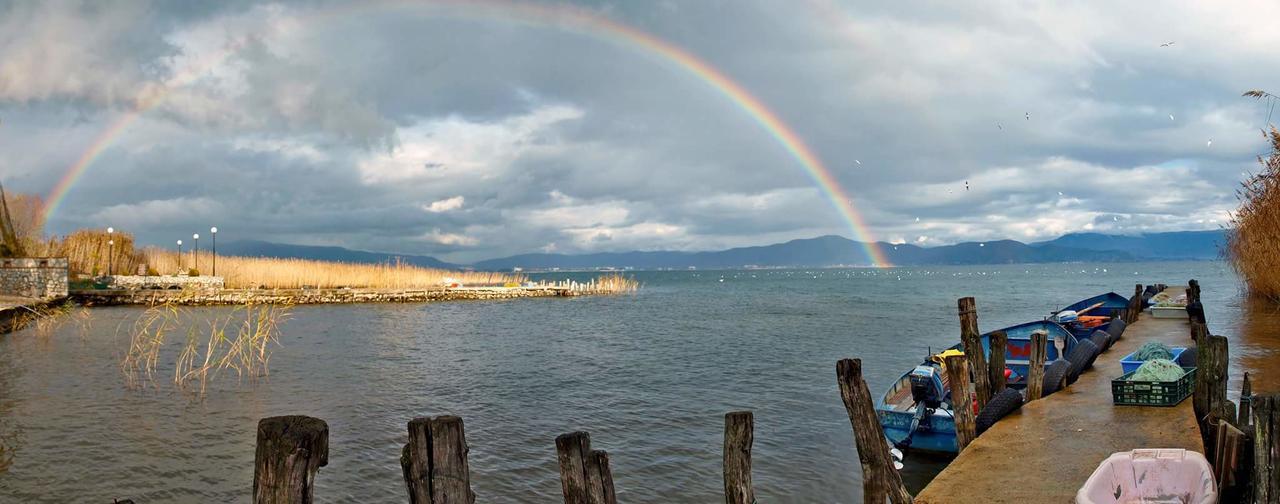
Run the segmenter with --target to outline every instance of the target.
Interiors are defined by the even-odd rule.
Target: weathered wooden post
[[[1043,391],[1044,371],[1047,354],[1048,334],[1043,331],[1036,331],[1031,334],[1031,347],[1026,390],[1026,402],[1041,399]]]
[[[837,377],[842,398],[850,420],[863,475],[863,503],[883,503],[887,498],[894,504],[911,504],[912,498],[903,485],[900,474],[894,467],[887,442],[875,412],[871,394],[863,378],[860,359],[842,359],[837,364]],[[962,361],[963,357],[955,356]]]
[[[1280,501],[1280,472],[1277,467],[1280,463],[1276,458],[1280,453],[1280,439],[1276,435],[1276,425],[1280,420],[1280,412],[1276,411],[1280,396],[1268,395],[1255,398],[1252,408],[1253,424],[1253,462],[1252,481],[1254,492],[1254,503],[1274,504]]]
[[[749,411],[739,411],[725,414],[725,422],[723,456],[723,479],[725,500],[726,504],[755,504],[755,499],[751,476],[751,453],[753,441],[753,414]]]
[[[963,356],[947,356],[944,360],[949,383],[951,388],[952,405],[955,427],[957,434],[957,451],[961,453],[976,436],[976,422],[969,390],[970,382],[967,361]]]
[[[1129,325],[1138,319],[1142,310],[1142,306],[1143,302],[1142,295],[1144,288],[1143,284],[1136,284],[1134,296],[1130,298],[1127,310],[1125,322]]]
[[[411,504],[433,504],[450,503],[469,504],[475,502],[475,496],[471,489],[469,479],[468,451],[462,419],[456,416],[447,415],[430,418],[424,417],[412,419],[408,424],[409,441],[402,450],[401,465]]]
[[[324,420],[305,416],[294,415],[264,418],[259,421],[257,432],[253,494],[254,504],[309,504],[314,502],[314,478],[319,468],[327,465],[328,449],[328,426]]]
[[[958,307],[961,329],[961,339],[963,343],[965,356],[968,361],[968,366],[973,372],[973,379],[979,411],[983,408],[989,400],[992,392],[987,371],[988,367],[985,354],[981,344],[981,339],[978,330],[976,304],[973,297],[966,297],[958,299]]]
[[[590,435],[586,432],[574,432],[561,435],[556,438],[556,446],[563,493],[566,504],[616,504],[616,496],[609,466],[607,453],[598,450],[592,451],[590,443]]]
[[[1236,418],[1233,407],[1227,398],[1228,356],[1228,345],[1226,337],[1214,335],[1203,335],[1197,343],[1197,357],[1196,386],[1193,396],[1193,408],[1200,426],[1206,453],[1212,453],[1214,437],[1212,434],[1218,419],[1229,419]]]
[[[1243,430],[1249,426],[1252,419],[1251,411],[1250,410],[1252,401],[1251,397],[1252,395],[1250,377],[1248,371],[1244,374],[1241,392],[1239,410],[1236,425]]]
[[[1007,348],[1007,334],[1003,331],[995,331],[989,337],[990,357],[988,365],[989,379],[992,395],[996,394],[1002,391],[1006,388],[1005,363]]]

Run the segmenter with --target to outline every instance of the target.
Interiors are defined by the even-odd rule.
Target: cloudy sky
[[[693,55],[726,76],[774,112],[820,158],[853,201],[875,239],[931,245],[1000,238],[1029,241],[1081,230],[1128,233],[1216,228],[1225,223],[1242,173],[1255,170],[1269,106],[1240,96],[1247,88],[1280,89],[1280,33],[1267,20],[1280,19],[1280,2],[1165,2],[1155,9],[1132,2],[857,2],[833,0],[620,1],[574,3],[386,1],[362,2],[0,2],[0,176],[9,190],[48,194],[86,152],[102,147],[47,222],[51,232],[112,225],[159,245],[217,224],[224,240],[243,238],[433,255],[458,262],[531,251],[704,250],[853,231],[787,147],[737,102],[682,63],[616,28],[624,25]]]

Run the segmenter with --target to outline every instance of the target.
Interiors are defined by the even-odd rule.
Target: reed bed
[[[224,256],[219,255],[217,259],[216,274],[224,279],[226,288],[268,288],[287,289],[310,288],[368,288],[407,289],[439,287],[448,283],[476,286],[502,285],[524,281],[522,276],[503,273],[454,271],[421,267],[398,262],[375,264],[334,262],[300,259]],[[142,259],[148,268],[162,274],[186,273],[197,267],[200,274],[213,274],[213,254],[203,250],[197,257],[190,253],[179,255],[174,251],[150,248],[142,252]]]
[[[1259,156],[1261,171],[1242,182],[1242,188],[1236,192],[1241,204],[1232,217],[1233,232],[1229,234],[1227,242],[1227,257],[1234,268],[1244,280],[1247,288],[1251,294],[1280,301],[1280,240],[1276,240],[1280,233],[1280,131],[1273,127],[1263,135],[1270,144],[1271,152],[1265,157]]]
[[[121,369],[130,388],[141,388],[148,384],[155,385],[165,347],[169,345],[174,334],[185,334],[181,348],[174,360],[172,383],[180,391],[196,397],[204,397],[208,383],[224,372],[234,372],[239,380],[253,381],[269,375],[269,363],[273,347],[278,345],[279,328],[289,317],[290,307],[286,305],[249,305],[237,307],[231,314],[198,320],[191,311],[175,303],[166,303],[150,307],[136,319],[129,331],[129,347],[121,362]]]

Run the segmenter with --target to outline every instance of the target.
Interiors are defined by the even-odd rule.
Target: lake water
[[[153,389],[130,390],[119,367],[131,325],[143,311],[136,308],[94,308],[86,324],[67,323],[46,335],[32,329],[0,337],[0,440],[13,456],[0,478],[0,502],[105,502],[128,497],[140,502],[247,502],[251,490],[256,422],[266,416],[303,413],[327,420],[331,431],[329,464],[318,473],[316,496],[320,502],[407,502],[398,460],[409,418],[452,413],[465,419],[473,487],[480,502],[559,502],[554,437],[575,430],[590,431],[595,447],[609,451],[620,502],[703,503],[720,501],[723,414],[744,408],[755,412],[754,483],[761,502],[860,502],[859,468],[849,423],[835,384],[835,362],[841,357],[861,357],[870,386],[876,394],[927,352],[959,341],[955,298],[975,295],[983,331],[1040,318],[1056,307],[1109,289],[1129,296],[1135,283],[1183,284],[1190,278],[1200,279],[1212,331],[1230,336],[1235,364],[1261,370],[1280,346],[1274,309],[1242,302],[1238,280],[1223,263],[1076,264],[825,270],[639,272],[644,289],[629,296],[401,305],[305,306],[294,309],[271,359],[269,379],[251,385],[223,375],[198,402],[174,391],[169,381],[176,344],[161,359],[161,376]],[[908,481],[919,487],[940,466],[935,462],[908,459]],[[227,308],[192,310],[194,323],[231,312]]]

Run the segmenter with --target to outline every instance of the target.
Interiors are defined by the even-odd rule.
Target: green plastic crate
[[[1165,382],[1151,381],[1136,381],[1130,379],[1134,372],[1127,373],[1120,377],[1112,380],[1112,386],[1113,404],[1118,405],[1161,406],[1173,406],[1179,403],[1194,391],[1196,372],[1196,367],[1184,367],[1184,373],[1178,380]]]

